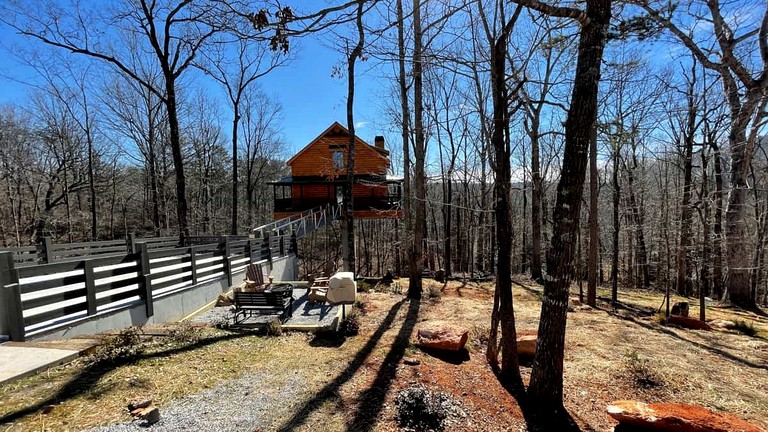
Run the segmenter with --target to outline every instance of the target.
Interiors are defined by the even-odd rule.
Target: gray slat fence
[[[8,335],[13,341],[23,341],[27,336],[39,334],[93,316],[135,306],[141,302],[145,303],[147,317],[153,316],[153,300],[191,288],[198,284],[226,279],[228,286],[232,285],[232,275],[242,271],[249,264],[295,253],[295,243],[287,233],[270,239],[253,239],[237,236],[210,236],[189,239],[185,246],[178,247],[176,239],[131,239],[118,247],[116,242],[94,242],[59,245],[49,243],[46,247],[50,262],[29,264],[29,259],[20,260],[21,253],[32,254],[32,249],[0,251],[0,335]]]

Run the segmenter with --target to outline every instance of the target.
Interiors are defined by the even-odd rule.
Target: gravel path
[[[140,421],[105,426],[89,430],[92,432],[117,432],[140,431],[167,432],[217,432],[221,431],[250,432],[257,430],[268,430],[275,419],[284,417],[281,412],[291,407],[306,385],[305,380],[299,376],[271,378],[264,373],[255,373],[251,372],[240,378],[222,382],[207,391],[178,399],[165,406],[160,408],[160,422],[147,427]]]

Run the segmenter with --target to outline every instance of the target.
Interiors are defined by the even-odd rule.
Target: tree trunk
[[[501,32],[497,40],[493,41],[490,61],[491,65],[491,84],[493,107],[493,127],[491,137],[491,143],[495,158],[495,186],[494,191],[496,223],[496,236],[498,240],[498,257],[496,281],[496,290],[498,297],[498,309],[493,311],[497,314],[501,329],[501,368],[502,382],[509,388],[522,387],[522,379],[520,374],[517,354],[516,331],[513,302],[511,273],[512,269],[513,239],[511,209],[511,153],[509,140],[506,135],[510,122],[508,89],[506,83],[506,64],[508,37],[523,7],[518,6],[513,16]]]
[[[531,149],[531,162],[532,182],[531,205],[531,237],[532,247],[531,270],[531,276],[534,280],[541,281],[543,275],[541,257],[541,230],[542,208],[541,208],[543,188],[541,173],[539,151],[539,119],[537,114],[532,120]]]
[[[345,271],[356,273],[354,218],[354,194],[355,138],[355,129],[353,109],[354,105],[355,83],[355,66],[357,58],[361,56],[364,43],[364,30],[362,22],[363,8],[363,0],[359,0],[356,19],[358,34],[358,39],[357,43],[351,52],[348,59],[348,90],[346,110],[349,135],[346,170],[346,182],[344,190],[344,203],[343,256],[344,267]]]
[[[413,241],[411,245],[409,264],[409,281],[408,298],[420,300],[422,289],[423,253],[424,228],[426,217],[425,141],[423,122],[423,88],[422,65],[423,57],[421,11],[420,0],[414,0],[412,14],[414,34],[413,67],[414,109],[414,152],[415,160],[413,186],[414,192],[414,208]]]
[[[405,44],[404,17],[402,0],[397,0],[397,5],[398,51],[399,59],[398,64],[399,68],[398,81],[400,94],[402,125],[403,177],[402,204],[404,216],[404,240],[408,253],[409,273],[411,269],[411,259],[412,237],[413,218],[411,210],[410,165],[409,123],[410,115],[406,78],[405,55],[406,57]],[[409,298],[411,293],[409,285]],[[420,292],[416,298],[420,298]]]
[[[589,145],[597,120],[597,99],[603,53],[611,14],[611,0],[587,0],[585,21],[581,29],[576,69],[570,107],[565,125],[565,146],[561,176],[557,189],[557,198],[553,216],[553,234],[547,254],[548,276],[545,281],[537,345],[528,393],[531,407],[535,410],[536,422],[542,425],[552,425],[571,426],[564,419],[565,410],[563,406],[563,365],[569,286],[573,271],[573,255],[578,232],[581,201],[587,163]]]
[[[717,299],[721,299],[723,295],[723,232],[722,227],[723,205],[723,178],[721,154],[718,146],[713,139],[709,141],[713,151],[715,186],[713,238],[713,247],[714,251],[713,258],[713,294]]]
[[[620,153],[618,144],[616,144],[613,154],[613,171],[612,175],[613,195],[613,225],[612,242],[613,248],[612,257],[611,280],[611,299],[614,306],[617,302],[618,288],[619,244],[620,217],[619,219],[620,188],[618,173]]]
[[[230,235],[237,235],[238,231],[239,186],[238,165],[238,129],[240,118],[239,108],[238,103],[233,103],[233,110],[232,137],[232,209]]]
[[[598,217],[598,183],[597,160],[597,144],[596,135],[594,132],[590,139],[589,159],[590,181],[590,204],[588,220],[589,229],[588,270],[587,304],[593,307],[596,307],[596,294],[598,270],[598,254],[599,240]]]
[[[165,73],[166,87],[165,103],[167,110],[171,148],[175,174],[177,206],[177,218],[180,241],[189,236],[188,215],[188,208],[186,196],[186,183],[184,169],[183,155],[178,117],[175,87],[175,81],[172,74]]]
[[[691,229],[691,208],[690,204],[691,196],[692,170],[692,155],[693,149],[696,118],[696,108],[693,94],[694,88],[695,76],[688,90],[688,96],[687,129],[684,137],[683,184],[683,193],[681,202],[680,225],[680,236],[679,247],[677,253],[677,279],[676,286],[678,294],[685,297],[690,295],[689,285],[687,279],[689,271],[688,266],[688,249],[690,245]]]

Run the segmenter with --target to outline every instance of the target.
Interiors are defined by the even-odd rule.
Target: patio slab
[[[282,328],[286,330],[307,331],[321,331],[336,330],[342,318],[342,305],[330,305],[326,303],[317,303],[309,302],[307,288],[301,287],[293,289],[293,305],[290,317],[282,323]],[[191,319],[192,322],[201,323],[215,323],[233,322],[233,313],[231,305],[224,307],[211,307]],[[252,316],[237,324],[243,327],[262,327],[274,319],[275,315]]]

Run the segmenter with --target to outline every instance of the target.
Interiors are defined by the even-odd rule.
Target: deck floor
[[[314,331],[335,330],[341,319],[341,306],[324,303],[315,303],[309,302],[307,289],[302,287],[293,289],[293,305],[290,317],[282,323],[283,330],[295,330]],[[193,318],[191,322],[202,323],[234,323],[233,306],[215,307]],[[276,315],[262,315],[250,317],[238,323],[238,326],[247,327],[260,327],[271,321]]]

